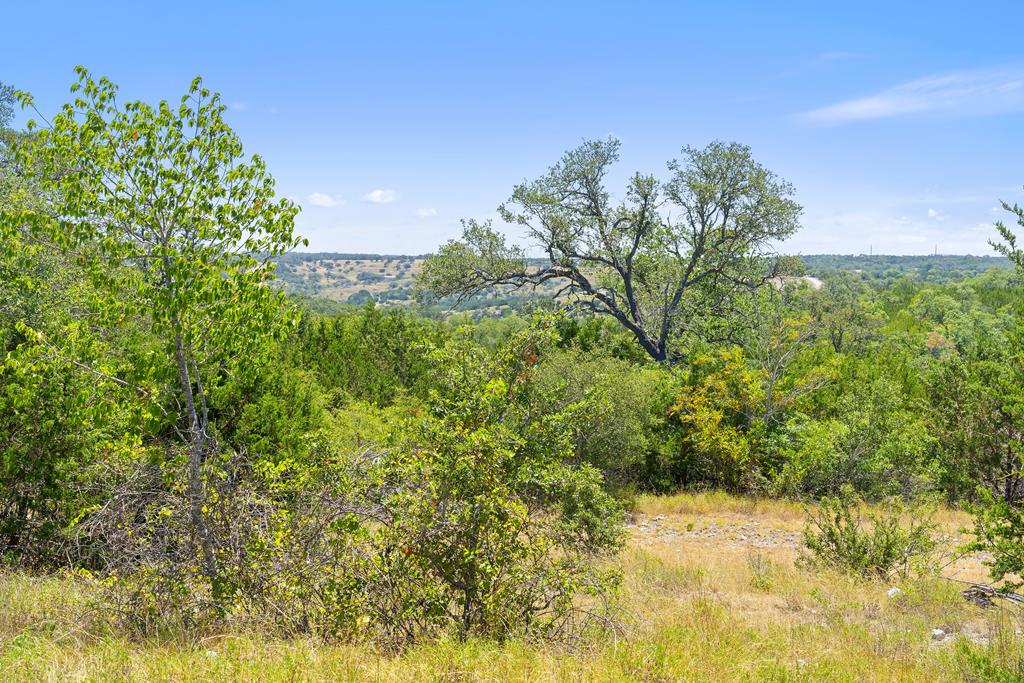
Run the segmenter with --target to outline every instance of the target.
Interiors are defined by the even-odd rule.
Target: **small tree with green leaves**
[[[801,559],[805,564],[829,567],[866,578],[886,579],[892,576],[905,577],[913,571],[926,571],[931,569],[939,545],[934,537],[938,529],[929,511],[921,506],[908,506],[897,499],[888,499],[882,511],[867,514],[867,524],[864,523],[863,502],[848,485],[836,497],[823,497],[817,508],[808,508],[804,536],[804,546],[808,552]]]
[[[1010,589],[1024,585],[1024,510],[1021,497],[1010,499],[994,496],[991,490],[981,489],[982,503],[976,511],[974,534],[976,538],[969,548],[991,554],[990,572],[993,579],[1004,582],[1004,587]],[[1024,310],[1018,308],[1017,330],[1011,336],[1012,343],[1002,362],[1004,372],[1008,370],[1017,381],[1011,382],[1010,389],[999,393],[1000,411],[1015,428],[1024,425],[1024,398],[1019,389],[1024,380]],[[1019,428],[1005,442],[1004,472],[1000,481],[1018,482],[1024,471],[1024,439]],[[1018,273],[1024,275],[1024,249],[1018,246],[1016,236],[1002,221],[995,223],[1003,242],[991,242],[992,246],[1015,264]],[[1003,208],[1013,214],[1019,227],[1024,227],[1024,208],[1002,202]]]
[[[275,196],[274,182],[260,156],[244,159],[241,141],[222,118],[226,106],[196,78],[177,105],[163,100],[156,107],[140,101],[118,103],[116,85],[78,66],[73,98],[50,121],[28,123],[33,135],[16,149],[18,164],[50,201],[45,209],[16,206],[3,212],[2,224],[8,231],[19,230],[59,248],[83,263],[104,297],[96,302],[102,321],[115,326],[129,318],[145,318],[164,345],[174,379],[156,390],[139,389],[152,396],[170,396],[176,419],[172,426],[184,443],[190,519],[205,573],[212,582],[217,578],[216,546],[205,519],[204,463],[215,447],[207,397],[210,390],[226,373],[253,372],[262,349],[296,322],[281,293],[269,286],[274,270],[272,259],[300,243],[292,231],[297,206]],[[97,372],[97,381],[122,380]],[[31,96],[21,93],[22,105],[32,106]]]
[[[377,473],[379,481],[368,577],[365,582],[366,607],[387,639],[406,642],[435,633],[474,634],[502,638],[517,634],[548,635],[577,632],[592,615],[600,617],[601,599],[616,582],[615,570],[601,569],[597,558],[618,548],[623,539],[621,508],[602,488],[600,473],[590,465],[574,463],[573,435],[581,423],[582,413],[592,407],[585,401],[550,412],[532,411],[530,402],[535,366],[552,339],[550,328],[532,328],[493,353],[465,339],[452,341],[431,353],[436,380],[425,415],[412,426],[407,438],[383,455]]]

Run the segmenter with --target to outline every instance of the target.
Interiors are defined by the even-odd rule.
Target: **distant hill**
[[[994,268],[1009,269],[1013,266],[1005,257],[960,255],[897,256],[892,255],[809,255],[801,257],[809,274],[827,280],[829,276],[839,272],[847,272],[857,274],[864,280],[881,283],[908,276],[928,282],[946,282],[975,276]]]
[[[408,304],[414,300],[414,275],[419,272],[425,255],[387,255],[362,253],[294,252],[278,258],[278,277],[286,291],[307,298],[320,301],[319,307],[329,309],[340,304],[361,305],[371,301],[383,305]],[[937,283],[972,277],[992,268],[1008,269],[1012,265],[1003,257],[946,255],[929,256],[851,255],[802,255],[808,275],[826,281],[840,271],[852,273],[870,283],[881,284],[907,276]],[[538,293],[529,292],[495,291],[461,304],[458,309],[485,315],[499,316],[523,307],[553,293],[557,287],[553,286]],[[440,301],[426,307],[439,312],[450,309],[454,301]]]
[[[380,305],[411,304],[414,300],[414,275],[419,272],[425,256],[385,255],[358,253],[313,253],[293,252],[278,258],[278,279],[289,293],[311,300],[313,307],[324,310],[331,310],[339,304],[362,305],[372,301]],[[520,310],[544,296],[550,296],[558,287],[550,284],[538,293],[527,291],[495,290],[456,305],[454,300],[435,301],[424,305],[425,312],[441,314],[452,309],[470,312],[478,315],[501,316],[515,310]]]

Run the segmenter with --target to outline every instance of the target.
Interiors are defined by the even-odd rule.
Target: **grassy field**
[[[364,645],[328,645],[306,640],[272,640],[252,634],[228,634],[199,641],[137,642],[81,629],[80,600],[71,579],[0,575],[0,681],[746,681],[1024,681],[1024,647],[1019,614],[1003,609],[982,610],[961,598],[957,583],[935,577],[892,583],[858,581],[839,574],[797,568],[803,513],[797,504],[707,494],[640,498],[631,529],[631,543],[620,559],[625,578],[621,599],[627,622],[624,631],[571,649],[524,642],[437,642],[389,656]],[[978,558],[964,558],[943,569],[945,577],[983,581],[986,573]],[[968,519],[954,512],[943,512],[939,519],[952,536]],[[947,635],[936,640],[932,629],[941,629]]]

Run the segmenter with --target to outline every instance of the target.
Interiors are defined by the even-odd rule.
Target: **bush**
[[[674,433],[668,420],[667,409],[672,400],[675,382],[672,374],[659,366],[638,367],[633,363],[598,354],[587,354],[574,350],[558,350],[546,355],[537,366],[529,399],[534,410],[540,413],[555,413],[586,401],[590,409],[579,412],[571,438],[576,459],[594,466],[602,472],[609,483],[624,491],[634,484],[646,489],[656,488],[659,482],[657,474],[647,463],[660,461],[662,452],[670,451]]]
[[[996,581],[1002,582],[1007,590],[1014,590],[1024,585],[1024,508],[1006,501],[1004,498],[996,498],[989,490],[979,489],[981,503],[977,506],[974,527],[975,540],[968,546],[969,550],[991,554],[991,559],[986,561],[990,568],[990,575]]]
[[[908,397],[911,391],[890,377],[868,377],[853,375],[842,385],[824,391],[838,391],[830,417],[796,414],[783,426],[782,464],[774,484],[778,491],[796,497],[834,495],[846,484],[869,499],[879,500],[889,496],[899,496],[908,499],[934,488],[935,476],[927,456],[936,441],[920,406]]]
[[[808,553],[801,558],[806,565],[829,567],[866,578],[906,577],[911,571],[926,569],[937,550],[937,543],[933,536],[938,527],[925,509],[919,506],[908,509],[897,500],[888,500],[883,513],[867,513],[868,526],[864,525],[863,504],[850,487],[845,487],[837,497],[823,497],[817,510],[808,507],[806,525],[804,531],[804,544]]]
[[[211,454],[203,468],[209,538],[218,562],[215,575],[208,572],[189,521],[190,500],[184,485],[185,458],[171,458],[159,465],[142,462],[111,475],[107,502],[88,512],[75,528],[79,555],[95,558],[91,584],[95,613],[107,616],[120,633],[143,636],[183,633],[198,639],[228,624],[286,635],[301,633],[329,637],[351,637],[359,625],[358,597],[363,589],[354,542],[359,538],[368,511],[354,484],[365,477],[366,469],[358,458],[329,463],[329,444],[312,442],[306,449],[311,460],[300,466],[293,461],[248,460],[243,453]],[[326,462],[313,463],[314,454]]]
[[[380,502],[368,552],[369,564],[386,582],[367,576],[366,606],[387,641],[407,642],[444,633],[465,637],[471,634],[500,638],[523,634],[553,637],[578,632],[598,613],[602,598],[618,583],[617,573],[599,569],[594,560],[620,546],[623,540],[622,510],[602,488],[600,473],[587,463],[574,463],[571,437],[593,404],[586,399],[544,414],[529,409],[535,366],[549,341],[547,328],[522,332],[495,353],[466,340],[450,342],[431,354],[436,378],[427,413],[411,428],[409,436],[383,456],[378,469]]]
[[[82,554],[96,557],[99,606],[112,613],[120,630],[151,635],[179,629],[198,636],[226,624],[248,624],[283,634],[305,633],[340,639],[372,639],[386,645],[403,645],[434,636],[539,636],[552,638],[577,634],[591,624],[607,625],[603,601],[618,583],[618,572],[600,567],[600,558],[616,550],[624,540],[622,508],[604,491],[599,471],[575,460],[571,440],[595,399],[588,398],[549,412],[533,411],[528,400],[539,355],[544,352],[547,327],[525,331],[495,353],[463,338],[428,352],[434,389],[424,407],[396,405],[383,409],[356,403],[334,418],[334,427],[309,435],[284,458],[279,447],[268,453],[211,451],[203,465],[209,540],[216,557],[216,574],[207,570],[190,524],[184,459],[169,452],[128,468],[105,482],[111,490],[104,504],[91,509],[76,527]],[[287,443],[272,432],[252,443]],[[279,414],[273,401],[266,410]]]

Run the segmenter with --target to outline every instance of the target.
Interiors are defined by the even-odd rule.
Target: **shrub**
[[[667,450],[672,433],[667,414],[675,384],[673,374],[658,366],[638,367],[632,363],[596,353],[587,354],[574,350],[558,350],[545,355],[537,367],[530,399],[533,409],[541,413],[554,413],[585,401],[589,409],[579,412],[572,438],[573,451],[578,461],[588,463],[599,469],[611,484],[624,492],[632,484],[652,489],[658,483],[647,463],[658,459],[661,451]]]
[[[925,509],[919,506],[908,509],[896,500],[889,500],[882,513],[868,513],[865,526],[862,502],[850,487],[844,487],[837,497],[823,497],[817,510],[808,507],[806,525],[804,531],[804,544],[808,553],[803,556],[803,563],[814,566],[826,566],[863,577],[884,579],[893,576],[905,577],[913,570],[925,569],[937,550],[937,542],[932,536],[938,527]]]
[[[494,353],[466,340],[453,341],[434,351],[431,362],[437,375],[427,412],[405,439],[383,455],[378,470],[379,506],[368,552],[369,567],[387,581],[367,576],[366,608],[386,640],[408,642],[444,632],[463,637],[473,634],[500,638],[522,634],[553,636],[578,632],[598,611],[603,597],[617,584],[617,573],[600,569],[594,560],[622,545],[622,510],[602,488],[600,473],[587,463],[574,463],[571,436],[591,405],[586,399],[555,412],[539,413],[528,409],[535,367],[549,340],[547,327],[524,331]]]
[[[368,510],[354,483],[366,477],[366,464],[359,459],[314,463],[314,456],[330,459],[328,443],[310,443],[305,449],[310,460],[300,466],[294,461],[251,460],[243,454],[211,454],[204,467],[209,538],[219,564],[216,576],[207,572],[189,523],[190,500],[183,484],[184,458],[172,458],[159,465],[142,462],[110,476],[107,501],[85,515],[76,528],[79,554],[94,558],[95,571],[91,574],[95,612],[106,615],[121,633],[146,636],[181,632],[197,639],[228,623],[287,635],[303,633],[329,637],[351,637],[359,626],[358,597],[363,589],[354,542],[359,539]]]
[[[969,550],[989,553],[992,558],[986,561],[990,568],[990,575],[996,581],[1001,581],[1006,589],[1013,590],[1024,585],[1024,508],[1006,501],[1004,498],[996,498],[990,491],[979,489],[981,503],[975,508],[974,541],[968,546]]]
[[[203,465],[209,538],[219,570],[211,576],[192,538],[183,459],[173,453],[131,466],[105,482],[110,490],[105,503],[90,510],[77,527],[82,555],[94,556],[100,607],[112,612],[120,630],[148,635],[178,629],[199,636],[226,623],[252,625],[284,634],[303,633],[342,639],[371,638],[386,645],[402,645],[433,636],[561,636],[577,634],[591,624],[608,624],[603,601],[618,583],[618,571],[602,568],[599,559],[620,547],[624,537],[622,509],[603,488],[599,471],[574,459],[572,437],[594,399],[581,400],[551,413],[530,410],[533,375],[548,329],[526,330],[494,353],[464,338],[429,351],[435,389],[424,407],[394,405],[384,410],[355,404],[328,429],[291,449],[292,458],[272,447],[268,454],[212,451]]]

